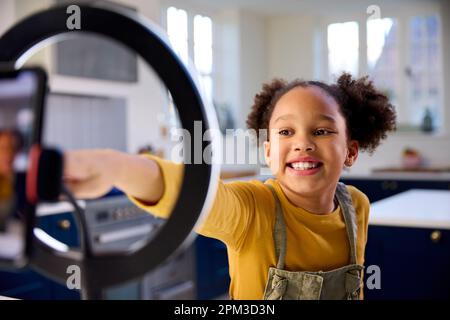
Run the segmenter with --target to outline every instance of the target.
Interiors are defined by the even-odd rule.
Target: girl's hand
[[[91,199],[101,197],[110,191],[114,186],[116,182],[120,177],[121,173],[121,165],[119,165],[120,153],[114,150],[100,149],[95,150],[66,151],[64,155],[64,164],[63,181],[69,190],[73,193],[76,198],[87,199]]]
[[[114,150],[106,149],[94,149],[90,150],[68,151],[64,153],[64,164],[63,181],[76,198],[87,199],[97,198],[103,196],[115,187],[127,194],[148,203],[157,203],[162,196],[164,189],[164,184],[161,171],[157,163],[151,159],[136,155],[132,155]]]

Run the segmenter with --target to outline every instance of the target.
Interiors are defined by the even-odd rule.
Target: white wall
[[[316,25],[314,16],[296,15],[294,16],[278,16],[268,18],[267,29],[268,75],[270,79],[279,77],[288,80],[292,80],[298,78],[311,79],[314,75],[314,40],[314,32]]]
[[[220,103],[225,103],[229,105],[235,115],[240,113],[241,95],[241,74],[240,70],[241,66],[240,54],[241,50],[240,35],[240,15],[238,10],[232,9],[222,11],[216,15],[216,39],[214,39],[214,61],[215,83],[214,88],[216,101]]]
[[[267,78],[267,43],[265,18],[258,14],[246,11],[234,9],[227,9],[219,12],[216,16],[216,21],[218,30],[217,35],[219,36],[216,53],[215,67],[217,71],[216,86],[216,97],[219,102],[229,104],[233,111],[237,127],[242,128],[246,127],[245,123],[247,115],[252,104],[254,96],[260,89],[262,84]]]
[[[128,97],[130,107],[127,120],[129,132],[128,137],[128,147],[130,152],[136,152],[138,148],[150,143],[156,148],[164,150],[167,156],[170,154],[167,148],[169,145],[167,138],[161,138],[159,124],[157,118],[158,114],[167,114],[167,110],[168,103],[164,87],[152,70],[139,58],[138,65],[138,71],[139,83],[130,90]],[[161,16],[160,0],[120,0],[124,3],[128,3],[137,8],[138,12],[154,23],[160,26]]]
[[[267,61],[266,52],[267,48],[266,37],[265,18],[255,13],[242,11],[240,17],[241,33],[240,38],[241,48],[240,67],[241,99],[241,110],[238,120],[238,127],[246,128],[245,122],[256,93],[260,91],[262,83],[266,81],[267,77]]]
[[[0,3],[0,34],[3,34],[14,22],[15,13],[15,9],[14,0],[2,0]]]
[[[216,85],[217,101],[229,104],[232,109],[237,128],[246,128],[246,119],[252,105],[255,94],[259,91],[263,82],[267,81],[267,43],[265,18],[255,13],[236,9],[226,9],[215,16],[218,29],[219,41],[216,53],[216,64],[217,72]],[[240,162],[235,145],[228,136],[223,145],[227,159],[235,159],[236,163]],[[225,164],[226,170],[256,170],[256,165],[242,165],[230,166]]]

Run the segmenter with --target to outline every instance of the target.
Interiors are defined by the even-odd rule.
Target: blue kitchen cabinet
[[[225,244],[218,240],[199,235],[196,239],[195,243],[196,251],[197,279],[197,299],[210,299],[227,294],[230,283],[228,263],[227,250]]]
[[[442,180],[420,180],[398,179],[379,179],[347,178],[345,177],[340,180],[348,185],[354,186],[366,194],[371,203],[411,189],[425,189],[448,190],[450,189],[450,181]]]
[[[370,225],[366,254],[365,266],[376,265],[380,268],[381,289],[365,290],[365,299],[450,299],[450,230],[446,230]]]
[[[75,220],[71,213],[63,213],[56,215],[46,216],[42,218],[45,224],[45,231],[51,236],[67,245],[71,247],[79,247],[79,238]]]
[[[29,269],[26,269],[18,271],[0,271],[0,295],[14,298],[30,300],[44,300],[51,299],[51,285],[48,279]]]
[[[70,300],[76,300],[80,299],[80,293],[76,290],[70,290],[63,285],[52,280],[31,269],[27,268],[26,269],[14,271],[0,271],[0,295],[12,297],[20,299],[31,300],[49,300],[53,299]],[[54,238],[71,246],[78,246],[78,237],[74,219],[70,213],[58,215],[45,216],[38,219],[37,226],[45,231]]]
[[[381,275],[381,289],[365,290],[365,299],[450,299],[450,293],[450,230],[424,228],[375,225],[369,224],[368,239],[365,254],[365,263],[366,267],[373,265],[379,266]],[[450,190],[450,180],[371,179],[343,178],[342,182],[356,187],[367,195],[371,203],[412,189]]]
[[[80,300],[80,293],[76,290],[70,290],[62,284],[56,282],[40,274],[33,270],[27,269],[17,271],[0,271],[0,295],[27,300]]]

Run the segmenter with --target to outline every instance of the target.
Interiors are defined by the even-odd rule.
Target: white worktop
[[[450,229],[450,190],[425,190],[413,189],[372,203],[371,205],[369,221],[369,225],[375,225],[394,226],[420,228],[445,229]]]
[[[345,179],[378,180],[410,180],[425,181],[423,180],[432,181],[450,181],[450,173],[444,172],[388,172],[390,173],[385,172],[359,173],[345,172],[340,176]]]

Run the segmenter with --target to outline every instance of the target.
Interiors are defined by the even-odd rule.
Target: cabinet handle
[[[69,220],[65,219],[61,220],[60,219],[57,223],[58,227],[63,230],[68,230],[71,226],[71,222]]]
[[[391,184],[391,190],[397,190],[398,186],[398,185],[397,181],[392,181]]]
[[[396,190],[398,188],[398,184],[397,181],[383,181],[382,184],[382,189],[385,190]]]
[[[436,230],[431,233],[430,238],[433,243],[437,243],[440,242],[440,241],[442,237],[441,231]]]

